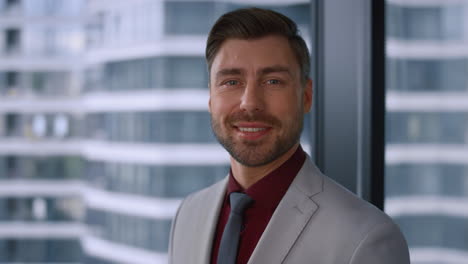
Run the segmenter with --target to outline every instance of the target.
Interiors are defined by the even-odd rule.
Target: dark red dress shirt
[[[241,230],[237,259],[237,264],[246,264],[248,261],[269,221],[280,201],[286,192],[294,178],[301,168],[305,160],[306,156],[300,145],[295,153],[284,163],[272,172],[254,184],[246,190],[242,188],[232,175],[232,170],[229,176],[227,190],[219,217],[212,250],[211,259],[211,264],[222,264],[217,262],[218,252],[222,235],[230,213],[230,205],[228,197],[231,192],[241,192],[245,193],[254,199],[254,203],[244,212],[243,230]]]

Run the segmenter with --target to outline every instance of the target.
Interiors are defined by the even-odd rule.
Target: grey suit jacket
[[[248,263],[253,264],[274,264],[279,263],[298,264],[410,264],[407,244],[397,225],[385,214],[370,204],[357,197],[321,173],[308,157],[279,204],[258,243]],[[181,205],[173,222],[169,248],[169,264],[210,264],[212,243],[227,184],[227,178],[186,198]]]

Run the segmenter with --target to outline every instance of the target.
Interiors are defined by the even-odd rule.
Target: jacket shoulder
[[[322,191],[310,198],[317,203],[318,207],[314,223],[321,223],[321,227],[325,227],[327,239],[324,240],[329,248],[335,248],[341,252],[340,254],[343,259],[347,259],[347,263],[409,263],[409,259],[408,246],[405,239],[398,226],[388,215],[373,205],[359,197],[323,174],[319,173],[317,176],[323,178],[323,184]]]
[[[179,209],[179,211],[183,209],[184,208],[189,208],[196,209],[200,206],[206,206],[206,201],[211,201],[217,197],[221,194],[224,193],[226,183],[226,179],[224,179],[212,185],[202,189],[198,191],[187,196],[182,203]]]
[[[211,242],[217,217],[224,193],[226,184],[226,180],[222,180],[215,184],[190,195],[183,200],[172,223],[169,247],[169,263],[173,264],[184,263],[204,263],[208,257],[208,249]]]

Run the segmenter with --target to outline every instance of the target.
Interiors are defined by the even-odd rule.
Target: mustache
[[[227,124],[231,124],[235,122],[259,122],[267,124],[267,125],[279,127],[281,124],[280,120],[273,116],[265,113],[255,112],[249,112],[251,113],[243,112],[238,112],[231,114],[226,120]]]

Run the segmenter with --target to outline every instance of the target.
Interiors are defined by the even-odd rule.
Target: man
[[[312,84],[308,74],[310,70],[309,54],[304,41],[298,34],[296,24],[281,14],[268,10],[252,8],[233,11],[220,17],[211,30],[207,41],[206,54],[210,79],[210,94],[209,107],[214,134],[231,156],[231,172],[223,181],[190,196],[183,201],[173,222],[169,252],[170,264],[204,263],[221,264],[237,263],[262,264],[280,263],[349,264],[409,264],[408,248],[400,231],[388,216],[320,173],[300,146],[299,141],[304,115],[310,110],[312,102]]]

